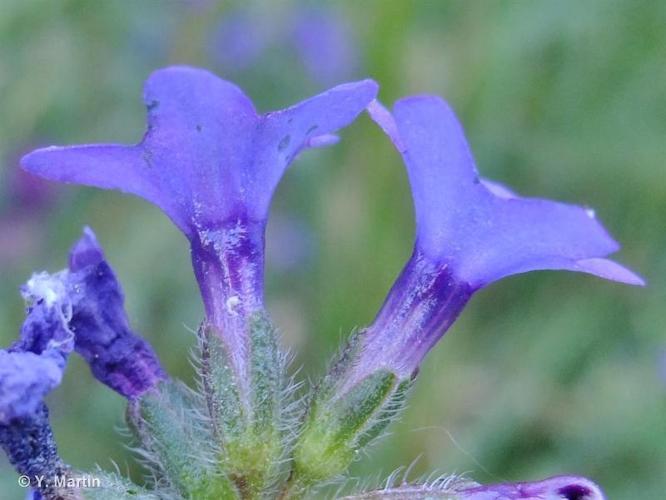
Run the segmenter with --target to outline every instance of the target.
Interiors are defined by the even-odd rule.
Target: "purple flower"
[[[83,236],[71,249],[69,261],[68,290],[70,294],[72,315],[69,324],[75,335],[75,349],[88,363],[94,376],[100,381],[125,397],[132,399],[140,396],[167,377],[150,345],[131,330],[124,308],[124,298],[122,290],[111,268],[105,260],[103,252],[91,228],[85,228]]]
[[[186,67],[172,67],[156,71],[145,84],[144,100],[148,110],[148,129],[141,143],[133,146],[115,145],[97,145],[44,148],[23,157],[23,166],[29,171],[49,179],[122,190],[142,197],[159,206],[190,240],[194,270],[200,286],[209,322],[217,328],[233,357],[236,373],[245,374],[246,329],[249,316],[263,308],[264,231],[273,192],[287,167],[303,149],[329,144],[334,140],[330,134],[352,122],[376,95],[378,85],[369,80],[339,86],[284,110],[259,115],[249,98],[237,87],[204,70]]]
[[[396,103],[393,115],[375,101],[369,108],[370,114],[391,139],[403,158],[406,165],[414,199],[417,231],[414,253],[391,290],[374,323],[363,336],[360,359],[356,364],[354,380],[381,367],[389,368],[401,377],[409,377],[418,367],[422,359],[454,321],[474,292],[498,279],[514,274],[543,269],[561,269],[590,273],[606,279],[642,286],[643,282],[635,273],[604,257],[618,249],[618,245],[608,234],[589,209],[541,199],[520,198],[501,185],[480,179],[461,126],[450,107],[440,98],[425,96],[402,99]]]
[[[587,478],[576,476],[557,476],[539,481],[480,485],[462,478],[444,476],[426,484],[413,484],[405,483],[395,486],[390,486],[384,489],[346,497],[342,500],[365,500],[387,498],[443,498],[459,500],[516,500],[520,499],[531,500],[604,500],[605,496],[599,487]]]
[[[526,499],[595,500],[604,500],[605,496],[597,485],[588,479],[576,476],[557,476],[545,480],[534,482],[508,483],[469,487],[455,492],[455,498],[462,500],[503,500]]]

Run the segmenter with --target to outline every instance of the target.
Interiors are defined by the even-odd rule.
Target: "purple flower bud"
[[[369,80],[341,85],[287,109],[259,115],[249,98],[236,86],[204,70],[186,67],[172,67],[157,71],[146,81],[144,97],[148,110],[148,128],[142,142],[136,146],[102,145],[45,148],[26,155],[22,162],[26,170],[49,179],[122,190],[142,197],[159,206],[190,240],[194,270],[200,286],[208,319],[219,331],[233,359],[236,373],[244,374],[248,314],[263,307],[264,229],[273,192],[287,167],[303,149],[323,144],[318,138],[328,135],[352,122],[376,95],[378,85]]]
[[[396,103],[393,115],[375,101],[368,107],[371,116],[389,136],[405,161],[414,198],[417,232],[414,253],[391,290],[375,321],[363,335],[360,359],[356,361],[353,375],[345,387],[380,368],[387,368],[404,378],[416,371],[422,359],[451,325],[475,291],[505,276],[539,269],[562,269],[583,272],[634,285],[643,285],[642,279],[629,270],[604,257],[618,249],[618,245],[608,234],[589,209],[541,199],[519,198],[504,186],[480,179],[461,126],[449,106],[441,98],[424,96],[403,99]]]
[[[72,311],[70,326],[75,335],[75,349],[88,363],[94,375],[98,380],[124,396],[131,399],[141,395],[166,377],[157,357],[150,345],[131,330],[124,307],[124,298],[122,290],[111,268],[105,260],[103,252],[91,228],[85,228],[83,236],[72,248],[69,259],[68,289],[70,296]]]

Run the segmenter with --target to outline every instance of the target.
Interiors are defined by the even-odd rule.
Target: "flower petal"
[[[539,269],[565,269],[590,273],[609,279],[635,284],[643,283],[640,278],[615,263],[599,264],[598,260],[617,250],[618,246],[588,209],[542,199],[519,198],[504,186],[480,179],[462,128],[454,113],[447,103],[438,97],[424,96],[404,99],[396,103],[394,111],[395,127],[386,112],[371,111],[371,115],[388,134],[404,157],[413,193],[417,222],[417,246],[434,261],[448,262],[457,276],[477,289],[508,275]]]
[[[158,205],[159,197],[158,193],[146,175],[144,158],[140,147],[112,144],[94,144],[90,145],[58,147],[54,146],[38,149],[24,156],[21,160],[21,164],[25,170],[41,177],[55,181],[91,186],[106,189],[116,189],[142,197]]]
[[[265,217],[271,199],[260,192],[268,189],[271,196],[286,168],[304,148],[332,143],[330,135],[353,121],[366,107],[375,96],[378,90],[377,84],[371,80],[364,80],[358,82],[343,84],[286,109],[267,114],[260,133],[255,160],[252,170],[255,177],[262,182],[248,186],[253,192],[250,198],[256,200],[261,214]]]
[[[26,170],[49,179],[120,190],[140,196],[159,206],[191,240],[201,228],[211,229],[238,219],[265,220],[273,191],[287,166],[304,147],[319,147],[333,143],[332,133],[349,124],[366,106],[377,92],[377,85],[369,80],[339,86],[285,110],[260,116],[247,96],[236,86],[204,70],[177,65],[154,72],[144,86],[144,101],[148,110],[148,128],[142,142],[138,146],[100,145],[44,148],[26,155],[21,162]]]
[[[179,66],[155,71],[147,81],[144,90],[144,101],[148,110],[148,129],[142,145],[151,180],[162,196],[158,205],[164,209],[186,234],[200,226],[224,220],[241,204],[247,167],[252,154],[253,139],[259,118],[250,99],[236,86],[203,69]]]

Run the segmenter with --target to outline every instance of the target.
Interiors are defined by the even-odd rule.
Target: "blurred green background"
[[[418,458],[412,476],[432,471],[466,473],[482,482],[537,479],[560,473],[579,473],[599,481],[611,499],[661,499],[666,487],[666,1],[382,1],[219,3],[210,1],[126,0],[0,0],[0,339],[5,346],[16,336],[24,314],[18,288],[34,270],[55,271],[65,266],[67,251],[85,223],[93,226],[124,286],[132,325],[152,342],[171,374],[193,380],[188,354],[203,310],[190,268],[187,242],[157,209],[140,200],[114,192],[37,183],[17,176],[19,155],[37,146],[93,142],[138,142],[144,129],[141,83],[153,69],[176,63],[203,66],[243,86],[263,111],[283,107],[336,83],[369,76],[379,80],[384,103],[412,93],[437,93],[447,98],[459,112],[483,175],[512,185],[519,193],[590,205],[624,247],[617,258],[647,277],[649,288],[635,289],[572,273],[534,273],[507,279],[477,294],[460,319],[425,362],[408,410],[392,434],[353,467],[353,476],[383,477]],[[285,176],[274,201],[268,239],[268,306],[306,379],[318,377],[338,344],[352,328],[369,323],[412,248],[413,212],[404,168],[385,136],[364,116],[342,133],[342,143],[330,149],[305,153]],[[113,466],[141,477],[117,429],[123,420],[124,400],[93,380],[84,363],[73,355],[63,386],[48,397],[62,457],[76,467]],[[0,499],[23,498],[4,456],[0,458]]]

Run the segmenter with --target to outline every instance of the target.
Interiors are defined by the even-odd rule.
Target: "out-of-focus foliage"
[[[37,145],[140,140],[145,125],[140,86],[152,69],[176,63],[204,66],[244,87],[264,110],[279,108],[340,81],[370,76],[382,83],[381,98],[388,103],[405,94],[430,92],[446,96],[461,115],[483,175],[512,184],[519,193],[590,204],[624,247],[620,259],[645,275],[650,286],[639,290],[573,274],[539,273],[511,278],[479,294],[423,366],[410,407],[389,438],[353,469],[358,476],[387,474],[419,457],[413,471],[469,472],[477,481],[528,480],[566,472],[587,475],[602,484],[610,498],[656,499],[666,491],[666,313],[666,64],[666,3],[657,0],[490,2],[382,1],[321,3],[180,1],[4,0],[0,1],[0,337],[4,346],[15,337],[23,316],[18,287],[35,270],[64,268],[67,250],[85,223],[94,227],[125,288],[132,324],[150,340],[172,374],[192,379],[188,355],[202,311],[184,239],[158,210],[139,200],[113,192],[40,184],[16,176],[20,154]],[[332,149],[307,153],[295,164],[278,190],[269,227],[268,302],[286,344],[298,352],[296,366],[304,365],[303,376],[317,377],[340,340],[353,328],[369,322],[410,251],[413,231],[411,202],[404,169],[384,135],[364,117],[342,134],[342,142]],[[63,459],[82,468],[96,463],[140,476],[116,429],[123,419],[124,400],[93,380],[82,361],[72,360],[62,387],[48,399]],[[0,461],[1,498],[22,498],[15,475],[6,462]]]

